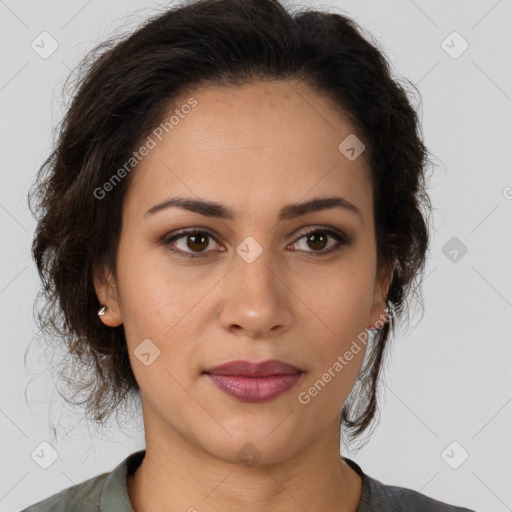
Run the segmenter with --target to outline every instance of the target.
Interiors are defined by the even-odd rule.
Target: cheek
[[[368,319],[373,299],[375,277],[372,258],[354,254],[349,257],[341,259],[339,263],[327,269],[315,269],[304,272],[298,277],[294,288],[304,304],[303,313],[312,320],[318,330],[319,337],[331,338],[341,345],[349,338],[355,336],[367,327]]]
[[[177,317],[186,305],[188,291],[186,286],[181,285],[176,272],[171,272],[166,258],[162,255],[163,247],[147,247],[142,240],[138,243],[130,243],[130,240],[136,240],[136,236],[127,234],[121,239],[118,253],[117,272],[122,292],[120,305],[125,328],[135,337],[161,339],[163,335],[170,327],[173,318]]]
[[[323,298],[323,302],[327,318],[331,323],[333,331],[352,337],[356,336],[367,327],[367,323],[373,300],[376,272],[376,259],[374,253],[374,247],[370,242],[358,244],[358,250],[351,253],[350,258],[343,260],[338,272],[333,272],[331,278],[325,287]]]
[[[363,363],[366,350],[367,335],[365,330],[360,328],[360,324],[348,315],[343,317],[339,315],[337,323],[332,323],[334,333],[315,337],[315,349],[310,352],[310,360],[315,362],[307,379],[301,389],[302,395],[299,396],[299,402],[313,406],[315,416],[322,417],[338,413],[355,384]],[[341,318],[346,318],[345,322]]]
[[[198,327],[197,317],[204,313],[200,299],[204,292],[201,287],[190,286],[190,279],[186,279],[186,273],[171,268],[166,258],[152,250],[144,251],[125,247],[118,260],[118,277],[121,284],[122,294],[121,301],[123,322],[133,370],[141,389],[147,388],[153,395],[163,385],[165,389],[174,389],[177,381],[186,384],[191,378],[190,369],[195,363],[196,354],[201,350],[198,345],[200,337],[193,331]]]
[[[341,406],[353,387],[362,365],[366,349],[368,320],[372,302],[374,285],[373,259],[360,253],[356,256],[344,259],[336,270],[332,270],[322,279],[308,277],[303,279],[303,294],[309,286],[308,306],[315,314],[311,319],[309,339],[314,342],[310,355],[315,364],[305,389],[309,398],[319,406],[318,414],[322,414],[322,403],[330,411]]]

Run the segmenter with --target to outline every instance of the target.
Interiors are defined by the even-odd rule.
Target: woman
[[[90,365],[95,379],[87,401],[88,414],[100,423],[130,394],[140,393],[147,449],[130,455],[116,469],[65,490],[25,510],[58,511],[332,510],[365,512],[370,510],[465,511],[408,489],[386,485],[364,473],[353,460],[340,456],[341,431],[351,442],[370,429],[377,407],[377,386],[391,329],[405,313],[414,285],[423,272],[430,234],[426,218],[430,206],[424,183],[429,154],[421,139],[418,118],[403,88],[392,78],[385,58],[346,16],[311,11],[290,14],[275,0],[201,0],[171,9],[153,18],[124,40],[100,47],[102,53],[90,62],[65,118],[56,150],[43,166],[34,197],[41,212],[32,250],[51,305],[47,314],[76,361]]]

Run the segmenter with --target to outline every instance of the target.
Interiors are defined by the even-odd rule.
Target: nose
[[[291,328],[293,320],[293,309],[294,296],[289,286],[286,282],[286,276],[282,266],[278,265],[272,258],[269,251],[264,250],[255,260],[249,263],[241,257],[236,256],[232,268],[223,280],[222,303],[219,318],[220,325],[227,331],[252,338],[270,338],[281,335]]]

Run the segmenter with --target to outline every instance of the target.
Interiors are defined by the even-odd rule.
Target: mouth
[[[208,369],[203,372],[216,387],[232,397],[248,402],[262,402],[272,400],[294,387],[301,379],[304,373],[301,369],[284,361],[274,360],[269,360],[258,363],[253,363],[249,361],[235,360]]]
[[[284,361],[273,359],[255,363],[244,360],[235,360],[227,362],[205,370],[204,373],[222,375],[232,375],[248,377],[268,377],[276,375],[289,375],[303,372],[300,368]]]

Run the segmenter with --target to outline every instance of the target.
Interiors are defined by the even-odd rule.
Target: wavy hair
[[[293,12],[277,0],[200,0],[183,2],[149,17],[129,34],[115,36],[93,48],[81,62],[71,83],[72,99],[59,126],[51,154],[42,165],[28,197],[30,211],[38,219],[31,250],[43,285],[37,297],[46,303],[36,316],[40,330],[66,348],[62,372],[72,397],[65,400],[86,406],[86,415],[101,425],[130,394],[140,392],[129,361],[123,325],[111,329],[97,319],[99,305],[93,282],[94,269],[103,264],[115,271],[115,257],[120,234],[122,202],[133,173],[119,182],[109,194],[109,201],[99,200],[94,193],[131,157],[135,148],[159,124],[178,94],[203,85],[237,85],[256,80],[300,80],[328,99],[347,116],[364,139],[372,180],[378,269],[395,267],[387,298],[393,303],[393,315],[368,345],[365,360],[358,379],[341,412],[341,428],[351,442],[367,430],[378,412],[377,391],[389,337],[408,313],[412,298],[421,300],[420,286],[429,240],[428,216],[431,207],[425,184],[430,152],[424,146],[418,114],[409,95],[415,87],[407,80],[394,78],[389,64],[377,42],[348,17],[338,13],[302,9]]]

